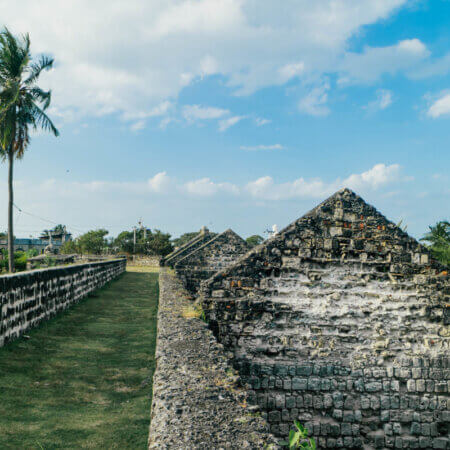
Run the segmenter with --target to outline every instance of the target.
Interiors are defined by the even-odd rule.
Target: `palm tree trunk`
[[[8,191],[9,195],[8,208],[8,240],[9,270],[10,274],[14,272],[14,244],[13,221],[13,170],[14,154],[12,149],[9,151],[8,158],[9,169],[8,174]]]

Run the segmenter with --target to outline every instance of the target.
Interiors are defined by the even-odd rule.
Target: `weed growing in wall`
[[[280,444],[291,449],[316,450],[316,445],[314,439],[308,437],[309,431],[297,421],[294,422],[296,430],[290,430],[288,441],[282,441]]]

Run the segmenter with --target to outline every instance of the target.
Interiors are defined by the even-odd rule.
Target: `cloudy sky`
[[[263,232],[275,223],[282,228],[343,186],[351,187],[393,221],[403,220],[411,234],[419,238],[433,222],[449,217],[450,205],[450,0],[359,0],[139,0],[20,0],[0,0],[0,20],[15,33],[30,32],[33,52],[54,55],[55,69],[41,78],[42,86],[53,89],[53,102],[50,112],[61,131],[59,139],[36,133],[24,160],[16,164],[16,203],[24,212],[16,211],[17,236],[26,237],[51,226],[51,222],[64,223],[77,234],[92,228],[105,227],[114,235],[143,219],[145,225],[178,234],[206,225],[218,231],[231,227],[243,236]],[[1,169],[0,228],[6,229],[6,165]]]

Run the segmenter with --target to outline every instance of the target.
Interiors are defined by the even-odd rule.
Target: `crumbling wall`
[[[211,232],[205,227],[203,227],[199,234],[182,246],[171,253],[165,257],[161,259],[161,266],[173,267],[178,261],[186,256],[212,239],[216,234]]]
[[[0,277],[0,346],[12,340],[17,338],[31,328],[53,316],[77,302],[91,292],[107,283],[126,270],[126,259],[108,261],[38,270]]]
[[[299,419],[314,435],[320,448],[450,448],[449,424],[450,420],[449,287],[447,271],[431,260],[427,250],[348,189],[339,192],[226,270],[207,281],[202,288],[202,301],[208,321],[220,341],[233,352],[235,365],[250,390],[250,399],[264,409],[273,433],[285,437],[291,422]]]
[[[217,272],[222,271],[228,267],[249,250],[248,243],[230,229],[229,229],[210,240],[187,255],[179,260],[174,266],[177,274],[180,278],[186,287],[192,294],[196,294],[202,281],[206,280],[212,276]]]
[[[190,317],[192,310],[192,304],[187,298],[188,294],[178,279],[169,271],[162,269],[160,276],[160,292],[158,316],[158,329],[156,351],[157,366],[153,381],[153,394],[149,443],[150,449],[249,449],[278,448],[265,446],[276,442],[268,432],[268,425],[247,402],[247,393],[237,385],[237,378],[230,367],[222,345],[218,343],[205,323],[199,319]]]

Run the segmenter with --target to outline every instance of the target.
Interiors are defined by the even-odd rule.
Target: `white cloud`
[[[156,175],[148,180],[148,185],[150,189],[154,192],[160,193],[167,192],[169,189],[172,183],[171,178],[167,175],[166,171],[158,173]]]
[[[441,57],[427,61],[412,70],[408,74],[410,78],[416,79],[420,79],[435,76],[440,76],[448,74],[450,71],[450,52]]]
[[[389,107],[392,103],[393,102],[392,97],[392,92],[389,90],[383,89],[379,89],[377,92],[377,98],[364,107],[366,109],[370,112],[374,112],[379,110],[383,110]]]
[[[271,176],[262,177],[247,184],[245,189],[254,197],[269,200],[277,200],[297,198],[322,198],[331,194],[343,187],[347,187],[358,191],[375,190],[381,187],[400,180],[399,175],[400,166],[396,164],[391,165],[377,164],[367,171],[360,174],[353,174],[344,180],[338,179],[330,182],[326,182],[319,178],[308,180],[302,177],[290,182],[276,184]]]
[[[216,119],[220,118],[229,114],[229,110],[213,107],[207,107],[199,105],[187,105],[183,107],[183,117],[189,122],[193,122],[199,120],[207,120]]]
[[[372,83],[379,79],[383,74],[389,74],[393,75],[401,71],[405,71],[414,67],[419,63],[428,57],[430,53],[424,44],[418,39],[408,39],[399,42],[395,45],[383,47],[365,47],[363,53],[346,53],[338,66],[338,70],[341,74],[338,83],[342,85],[356,83]]]
[[[293,63],[287,64],[280,68],[279,71],[281,78],[282,81],[285,82],[295,77],[297,77],[303,74],[305,70],[305,66],[304,62],[300,62],[296,63]]]
[[[318,117],[322,116],[326,116],[331,112],[327,105],[328,97],[328,93],[327,93],[330,88],[329,83],[324,83],[320,86],[314,87],[308,94],[299,101],[298,107],[300,111],[304,113],[309,115]]]
[[[267,145],[247,146],[241,146],[240,149],[242,150],[251,151],[270,150],[281,150],[285,148],[280,144],[274,144],[272,145]]]
[[[363,27],[389,17],[392,13],[405,4],[407,0],[324,0],[318,3],[307,0],[283,0],[283,8],[269,0],[108,0],[40,0],[23,0],[19,2],[0,0],[3,22],[15,33],[30,32],[33,53],[46,52],[55,56],[55,69],[42,77],[43,87],[53,87],[53,104],[64,120],[75,120],[84,116],[98,116],[115,113],[133,120],[142,120],[154,116],[148,113],[165,101],[174,102],[181,90],[198,79],[214,74],[223,76],[226,84],[238,94],[249,94],[260,88],[284,83],[289,79],[311,73],[321,74],[334,72],[346,48],[347,41]],[[411,40],[398,45],[397,53],[415,58],[423,52],[418,42]],[[342,67],[352,78],[360,75],[351,60],[347,60],[347,66]],[[372,78],[364,72],[363,78]],[[379,72],[377,67],[373,65],[372,70]]]
[[[428,116],[433,118],[437,118],[441,116],[450,114],[450,93],[442,93],[441,96],[432,103],[427,112]]]
[[[386,185],[397,180],[399,177],[400,166],[398,164],[386,165],[381,163],[375,165],[367,171],[360,174],[355,174],[351,175],[342,182],[342,186],[348,187],[357,190],[361,190],[369,188],[372,189],[376,189],[381,186]]]
[[[217,183],[213,182],[210,178],[204,178],[193,181],[187,182],[184,186],[187,193],[198,196],[207,197],[220,193],[226,193],[235,195],[239,193],[239,190],[237,186],[231,183],[226,182],[222,183]]]
[[[131,125],[130,128],[133,131],[139,131],[145,128],[146,123],[145,120],[139,120]]]
[[[229,128],[235,125],[242,120],[246,118],[246,116],[234,116],[219,121],[219,131],[222,132],[226,131]]]
[[[271,121],[271,120],[263,118],[256,117],[255,122],[258,127],[266,125],[272,122]]]

